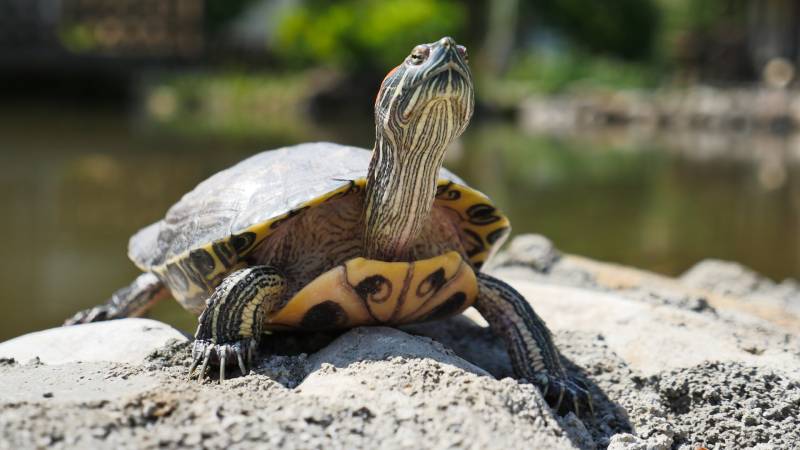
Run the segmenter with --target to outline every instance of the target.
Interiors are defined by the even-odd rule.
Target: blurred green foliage
[[[534,52],[523,55],[511,67],[507,75],[508,80],[529,80],[532,89],[541,92],[557,92],[572,86],[610,88],[639,87],[651,87],[657,82],[657,75],[647,64],[622,61],[609,57],[593,55],[577,51],[554,53]]]
[[[308,74],[257,74],[231,71],[226,72],[183,74],[161,78],[158,84],[152,85],[145,94],[145,108],[150,124],[160,130],[189,135],[218,135],[231,139],[266,135],[281,143],[296,142],[309,133],[302,101],[313,89],[314,79]]]
[[[662,17],[662,25],[659,29],[658,41],[656,45],[656,57],[662,61],[673,66],[679,64],[680,53],[685,52],[686,39],[691,36],[704,36],[708,38],[715,28],[723,24],[736,22],[742,27],[745,20],[744,9],[740,2],[728,0],[706,0],[702,1],[690,0],[658,0],[659,7]],[[726,33],[736,30],[730,26]]]
[[[528,2],[514,0],[357,0],[275,0],[263,25],[268,28],[264,48],[274,66],[303,78],[308,67],[329,66],[343,79],[358,80],[354,85],[365,88],[359,95],[372,94],[374,79],[404,59],[414,45],[451,35],[470,48],[479,101],[490,106],[513,109],[526,96],[580,89],[645,89],[690,78],[681,76],[681,71],[698,60],[689,57],[703,53],[703,39],[730,24],[742,24],[745,0],[606,0],[597,3],[580,0],[539,0]],[[184,86],[169,82],[184,112],[199,104],[206,115],[224,110],[229,118],[238,110],[267,112],[269,101],[276,105],[302,104],[311,88],[306,82],[293,83],[290,75],[265,82],[263,75],[247,72],[235,66],[236,77],[209,74],[206,80],[190,79]],[[208,31],[226,31],[241,14],[257,14],[256,0],[207,0],[205,15]],[[64,39],[75,49],[93,45],[84,29],[75,28],[62,31]],[[248,114],[224,126],[226,133],[239,134],[236,123],[250,123]],[[493,67],[485,63],[488,55],[501,55],[502,62]],[[488,20],[499,9],[508,13],[495,21]],[[201,115],[191,126],[208,123]],[[487,38],[505,34],[511,38],[496,40]]]
[[[90,28],[83,24],[66,24],[59,28],[59,41],[70,51],[76,53],[80,53],[92,50],[98,46]]]
[[[602,2],[587,2],[583,0],[538,0],[531,2],[504,0],[516,12],[509,23],[490,23],[487,16],[498,4],[485,0],[346,0],[335,2],[321,0],[288,2],[274,33],[271,50],[286,64],[295,68],[321,64],[334,67],[350,73],[383,71],[399,62],[416,43],[433,41],[444,35],[452,35],[469,46],[477,64],[482,52],[508,53],[508,75],[500,78],[511,81],[525,79],[533,82],[529,89],[546,92],[557,91],[574,82],[611,87],[648,87],[681,70],[688,54],[696,54],[703,39],[715,39],[710,31],[731,23],[742,25],[746,4],[739,0],[606,0]],[[487,48],[485,40],[497,26],[512,28],[514,37],[509,48]],[[472,67],[480,79],[481,64]]]
[[[320,62],[354,71],[382,69],[397,64],[417,43],[433,41],[445,35],[457,35],[465,27],[467,11],[456,2],[448,0],[348,0],[336,2],[314,0],[299,4],[288,11],[278,31],[278,53],[291,63],[299,65],[311,62]]]
[[[639,62],[633,62],[572,50],[564,52],[549,52],[535,51],[522,54],[514,61],[506,74],[500,78],[482,77],[476,90],[481,101],[496,106],[506,108],[515,108],[521,99],[532,95],[561,93],[566,91],[593,90],[643,89],[656,87],[662,80],[662,75],[650,64]]]
[[[601,3],[584,2],[580,0],[541,0],[518,5],[517,25],[518,35],[509,78],[534,80],[535,86],[528,87],[539,92],[558,90],[571,81],[594,78],[607,85],[650,84],[650,74],[623,60],[646,61],[651,56],[659,25],[659,10],[652,0],[608,0]],[[453,35],[459,38],[481,36],[488,2],[458,2],[450,0],[346,0],[337,2],[311,0],[297,3],[286,12],[278,27],[275,51],[285,62],[296,67],[312,64],[325,64],[350,72],[383,70],[397,64],[416,43],[433,41],[444,35]],[[523,45],[530,32],[541,28],[554,30],[569,42],[564,52],[553,58],[536,54]],[[480,45],[471,45],[474,54],[481,50]]]
[[[473,36],[475,30],[467,30],[468,25],[482,23],[486,5],[475,7],[479,2],[457,2],[449,0],[348,0],[336,2],[316,0],[297,3],[288,11],[278,30],[277,52],[293,64],[320,62],[349,69],[368,69],[396,64],[415,43],[432,41],[444,35]],[[579,0],[541,0],[520,5],[519,28],[523,35],[532,27],[546,26],[557,30],[585,51],[602,53],[627,59],[647,59],[650,55],[658,28],[659,11],[651,0],[608,0],[600,3],[586,2]]]
[[[731,8],[732,0],[706,0],[702,1],[690,0],[658,0],[658,6],[662,13],[665,27],[664,30],[687,30],[708,28],[721,21],[730,18],[732,12],[738,11],[738,8]]]

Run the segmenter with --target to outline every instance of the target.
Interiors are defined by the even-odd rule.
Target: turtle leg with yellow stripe
[[[441,166],[447,148],[466,128],[473,112],[473,84],[464,49],[449,38],[419,46],[383,80],[375,103],[376,139],[372,151],[328,143],[312,143],[263,152],[214,175],[188,193],[168,211],[164,219],[139,231],[130,241],[129,256],[147,274],[100,307],[74,316],[72,324],[143,313],[165,290],[200,319],[194,341],[192,373],[203,379],[211,365],[219,366],[221,380],[229,368],[248,369],[259,338],[273,330],[305,331],[349,328],[364,325],[397,325],[445,318],[475,305],[506,344],[517,375],[536,384],[552,407],[561,412],[590,410],[591,400],[585,388],[565,372],[547,327],[520,294],[500,280],[479,272],[482,265],[504,241],[510,230],[508,219],[484,195]]]
[[[480,295],[475,307],[490,325],[491,329],[503,339],[506,345],[515,373],[537,385],[548,403],[559,413],[574,411],[577,415],[586,407],[593,413],[592,402],[583,383],[566,375],[548,328],[539,316],[535,313],[527,300],[510,285],[489,275],[478,273]]]

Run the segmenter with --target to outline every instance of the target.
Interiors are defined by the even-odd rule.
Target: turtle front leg
[[[538,386],[548,403],[556,412],[563,415],[570,411],[580,414],[582,409],[592,411],[591,398],[583,383],[568,376],[565,372],[561,363],[559,354],[554,344],[549,330],[543,321],[533,310],[530,304],[519,292],[499,279],[478,272],[479,294],[474,306],[489,323],[492,330],[504,339],[515,372],[519,377],[524,378]]]
[[[224,381],[226,365],[238,363],[243,375],[247,373],[247,367],[252,361],[252,355],[262,331],[264,316],[278,307],[284,298],[287,286],[285,277],[277,270],[268,266],[253,266],[234,272],[226,277],[213,293],[207,302],[207,306],[198,319],[199,325],[195,334],[192,355],[193,362],[189,370],[190,379],[197,367],[202,363],[198,376],[201,381],[205,375],[209,362],[218,362],[220,370],[220,381]]]

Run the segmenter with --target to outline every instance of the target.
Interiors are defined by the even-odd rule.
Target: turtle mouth
[[[432,88],[437,97],[443,98],[462,97],[466,86],[466,81],[460,73],[454,70],[444,70],[431,77],[429,81],[433,84]]]
[[[459,66],[451,61],[441,67],[433,71],[422,79],[411,85],[402,97],[402,103],[408,106],[415,107],[427,104],[433,101],[466,99],[470,88],[469,77]]]
[[[459,64],[451,60],[444,64],[439,68],[433,71],[428,77],[434,77],[446,72],[450,71],[455,72],[458,76],[466,81],[470,77]]]
[[[421,79],[412,84],[409,88],[410,93],[424,84],[429,83],[443,84],[441,83],[454,84],[461,83],[466,84],[470,77],[455,61],[448,61],[448,62],[435,69]]]

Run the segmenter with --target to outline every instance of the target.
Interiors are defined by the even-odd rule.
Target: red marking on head
[[[376,95],[375,104],[377,107],[377,103],[383,89],[383,83],[390,77],[399,69],[401,65],[398,65],[388,72],[384,78],[381,83],[381,87]]]

